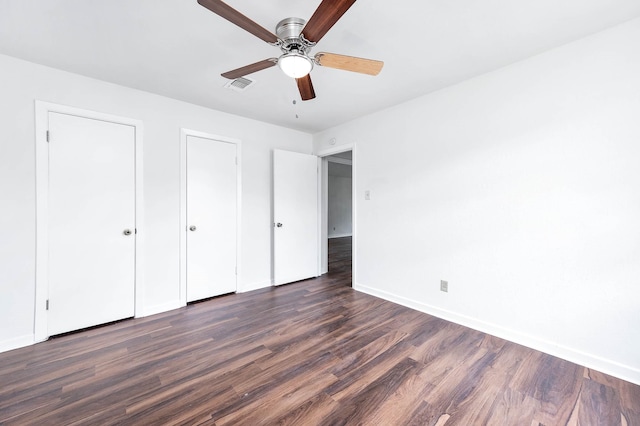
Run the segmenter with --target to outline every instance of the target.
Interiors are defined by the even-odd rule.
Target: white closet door
[[[274,157],[274,281],[276,285],[288,283],[312,277],[319,276],[318,240],[318,160],[316,156],[286,151],[274,150]]]
[[[49,242],[49,295],[48,334],[53,335],[134,316],[135,266],[135,130],[132,126],[59,113],[50,112],[48,116],[50,137],[49,148],[49,211],[48,220]]]
[[[186,208],[187,214],[186,245],[186,263],[187,301],[189,302],[236,291],[236,238],[237,185],[236,144],[188,135],[186,145],[187,181]]]

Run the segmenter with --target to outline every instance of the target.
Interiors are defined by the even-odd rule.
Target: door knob
[[[196,231],[197,227],[196,229],[196,226],[193,225],[189,227],[189,230],[192,231]]]
[[[132,233],[133,232],[129,229],[125,229],[123,232],[124,235],[127,236],[131,235]]]
[[[275,225],[279,228],[283,226],[282,223],[278,223]]]

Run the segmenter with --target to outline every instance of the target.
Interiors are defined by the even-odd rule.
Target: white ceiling
[[[313,69],[312,77],[317,99],[301,102],[294,80],[285,77],[276,66],[251,75],[258,83],[241,94],[222,87],[227,81],[219,73],[278,55],[278,50],[200,6],[195,0],[0,0],[0,52],[30,61],[227,112],[313,133],[498,68],[636,17],[640,15],[640,0],[406,0],[402,1],[364,0],[357,1],[311,52],[323,51],[382,60],[386,63],[379,76],[375,77],[320,67]],[[278,21],[290,15],[308,19],[321,0],[228,0],[228,4],[273,32]]]

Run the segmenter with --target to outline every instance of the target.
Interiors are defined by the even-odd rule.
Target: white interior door
[[[318,160],[316,156],[286,151],[274,150],[274,283],[278,285],[318,276]]]
[[[236,291],[237,197],[236,144],[188,135],[186,143],[186,215],[187,219],[186,240],[186,294],[188,302]]]
[[[134,316],[135,263],[135,130],[133,126],[59,113],[48,112],[50,138],[49,149],[49,208],[48,212],[49,252],[49,293],[48,334],[52,335]]]

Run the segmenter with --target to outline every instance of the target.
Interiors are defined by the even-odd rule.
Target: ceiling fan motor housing
[[[304,19],[293,17],[282,19],[276,26],[276,36],[282,41],[281,48],[284,53],[293,51],[291,50],[296,50],[300,53],[305,54],[310,49],[311,45],[310,43],[300,37],[303,29],[306,23]]]

